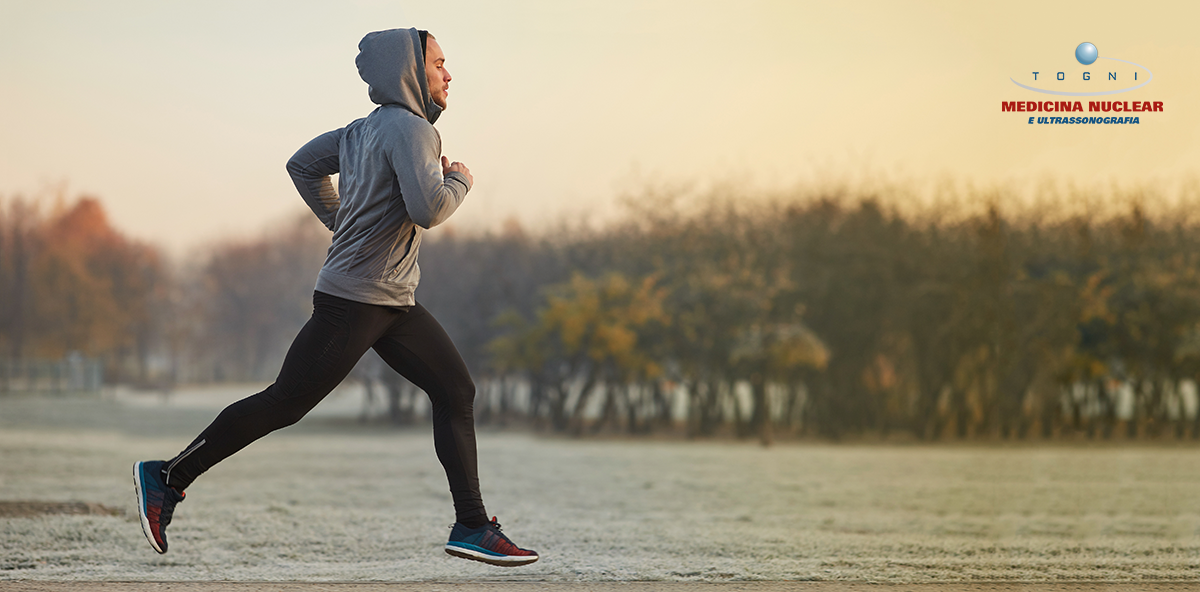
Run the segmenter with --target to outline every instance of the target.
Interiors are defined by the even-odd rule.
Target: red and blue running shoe
[[[140,521],[145,535],[153,548],[160,554],[166,553],[168,545],[165,530],[171,521],[174,507],[186,497],[184,493],[166,485],[162,472],[165,461],[141,461],[134,464],[133,473]]]
[[[500,566],[519,566],[532,563],[540,559],[536,551],[519,548],[505,535],[501,533],[501,527],[494,516],[489,523],[477,528],[468,528],[460,523],[455,523],[445,548],[446,554]]]

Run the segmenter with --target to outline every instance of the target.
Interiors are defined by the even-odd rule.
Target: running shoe
[[[518,548],[506,535],[501,533],[501,527],[494,516],[489,523],[477,528],[468,528],[460,523],[455,523],[445,548],[446,554],[499,566],[519,566],[532,563],[540,559],[536,551]]]
[[[164,529],[170,524],[175,506],[186,498],[184,493],[166,485],[161,470],[166,461],[141,461],[134,464],[133,475],[140,520],[143,531],[154,550],[161,554],[166,553],[168,545]]]

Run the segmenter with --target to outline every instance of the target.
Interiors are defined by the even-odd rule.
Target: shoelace
[[[183,501],[187,494],[168,488],[168,490],[163,492],[165,497],[170,497],[174,491],[179,497],[179,499],[175,500],[175,504],[164,504],[160,511],[159,522],[164,528],[170,524],[173,515],[174,505]]]

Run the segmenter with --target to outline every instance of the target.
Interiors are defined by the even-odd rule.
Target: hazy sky
[[[649,183],[725,182],[766,190],[868,171],[924,178],[947,175],[983,184],[1049,176],[1084,184],[1174,181],[1200,172],[1199,2],[1146,2],[655,1],[649,0],[465,2],[329,1],[92,2],[0,0],[0,197],[49,195],[64,182],[69,196],[85,193],[101,197],[118,228],[178,252],[207,240],[253,232],[304,208],[283,168],[288,157],[311,137],[365,115],[373,108],[353,63],[359,39],[371,30],[415,26],[433,31],[444,49],[452,76],[449,109],[438,123],[446,155],[470,166],[477,184],[451,223],[460,228],[490,228],[513,216],[529,226],[582,212],[611,212],[616,194]],[[1031,72],[1067,72],[1070,90],[1112,87],[1103,74],[1121,63],[1097,61],[1095,87],[1081,87],[1074,48],[1085,40],[1097,45],[1100,56],[1132,61],[1151,69],[1155,79],[1142,89],[1092,100],[1163,101],[1166,111],[1142,116],[1134,126],[1028,126],[1026,114],[1001,113],[1001,101],[1056,99],[1014,86]]]

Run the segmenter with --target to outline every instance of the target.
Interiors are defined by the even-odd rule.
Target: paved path
[[[735,583],[661,582],[548,583],[542,582],[342,583],[279,582],[56,582],[47,581],[0,582],[0,592],[313,592],[527,592],[844,592],[1171,592],[1200,591],[1200,580],[1193,582],[1148,582],[1126,583],[1082,582],[1054,583],[999,583],[977,582],[923,584],[883,584],[859,582],[742,582]]]

